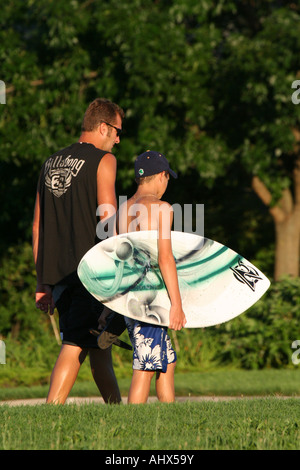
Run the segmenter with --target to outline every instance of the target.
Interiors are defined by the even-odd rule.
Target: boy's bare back
[[[137,170],[144,163],[145,165],[139,171],[144,171],[144,168],[152,173],[139,184],[136,193],[119,208],[117,219],[117,230],[119,234],[136,231],[151,230],[157,230],[158,238],[158,262],[171,302],[170,317],[169,328],[176,330],[180,330],[186,323],[185,315],[182,309],[176,266],[172,250],[171,237],[171,231],[173,220],[173,210],[171,205],[161,199],[167,187],[169,179],[169,174],[175,173],[169,168],[158,173],[154,166],[147,167],[151,158],[146,153],[142,155],[144,162],[138,162],[138,167],[136,164],[136,176]],[[160,159],[155,151],[150,154],[156,154],[153,159],[155,164],[160,164]]]
[[[173,214],[173,210],[170,204],[157,198],[156,196],[150,194],[140,195],[136,194],[132,197],[120,207],[118,218],[118,233],[126,233],[135,231],[152,230],[159,230],[160,226],[160,218],[162,223],[162,234],[165,238],[170,236]]]

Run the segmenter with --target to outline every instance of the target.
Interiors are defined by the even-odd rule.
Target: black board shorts
[[[66,287],[59,298],[56,302],[56,306],[59,316],[59,322],[62,344],[67,344],[81,347],[82,348],[98,348],[97,342],[97,338],[90,333],[90,329],[94,329],[98,330],[98,320],[103,310],[104,306],[89,293],[82,284],[74,284]]]

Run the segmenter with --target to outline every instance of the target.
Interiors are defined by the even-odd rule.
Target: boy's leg
[[[133,370],[133,374],[130,388],[128,396],[128,403],[132,403],[137,404],[142,403],[146,403],[149,395],[150,389],[151,381],[154,375],[154,371]]]
[[[114,371],[112,362],[111,351],[111,347],[104,350],[93,348],[89,349],[90,362],[92,374],[96,384],[103,398],[106,403],[121,403],[121,397],[116,377]]]
[[[174,374],[176,365],[176,361],[175,363],[168,364],[167,370],[165,373],[157,372],[156,379],[156,389],[157,397],[161,402],[165,402],[170,403],[175,401],[175,393],[174,378]]]
[[[52,372],[50,383],[50,387],[46,403],[60,404],[64,404],[75,382],[81,365],[84,361],[88,351],[81,348],[81,347],[63,344],[57,360]]]

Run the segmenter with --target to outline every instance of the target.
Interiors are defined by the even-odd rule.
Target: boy
[[[126,233],[130,231],[151,230],[158,230],[158,262],[171,302],[169,328],[179,330],[187,323],[182,307],[175,262],[171,244],[171,228],[173,220],[173,212],[172,207],[161,199],[168,185],[169,175],[177,178],[176,173],[170,169],[167,159],[160,153],[149,150],[138,156],[135,162],[135,175],[138,186],[136,193],[124,204],[119,209],[117,226],[119,233]],[[158,399],[163,402],[175,402],[174,375],[176,360],[176,354],[172,347],[170,339],[167,333],[167,328],[140,322],[126,318],[126,322],[130,338],[134,349],[133,359],[133,375],[127,403],[145,403],[148,398],[152,379],[156,371],[156,391]],[[134,204],[139,217],[135,217],[128,215],[134,212]],[[143,361],[147,355],[147,362]]]

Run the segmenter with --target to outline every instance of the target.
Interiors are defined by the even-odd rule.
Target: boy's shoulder
[[[136,199],[132,198],[134,203],[138,204],[139,203],[155,204],[162,205],[170,207],[172,207],[168,202],[160,199],[153,195],[144,195],[146,196],[142,196]]]

